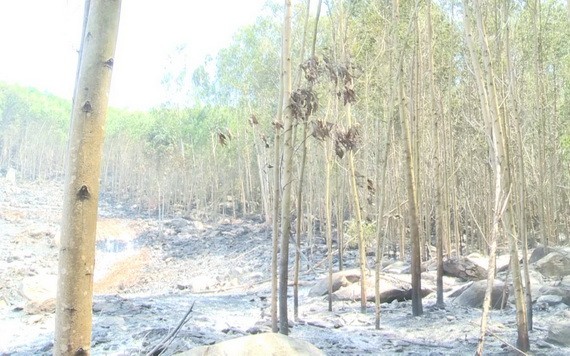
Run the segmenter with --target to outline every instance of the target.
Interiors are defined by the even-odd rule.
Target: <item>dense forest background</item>
[[[474,60],[466,42],[462,5],[454,1],[435,2],[429,9],[425,4],[403,1],[395,21],[392,7],[382,1],[324,2],[316,43],[316,58],[308,59],[304,35],[306,6],[296,6],[293,18],[293,87],[301,112],[296,115],[293,195],[302,206],[301,228],[310,238],[326,221],[325,179],[329,173],[333,224],[337,238],[346,237],[345,246],[355,245],[355,201],[351,189],[352,176],[356,180],[364,233],[369,241],[379,233],[392,251],[406,251],[409,226],[403,127],[399,119],[399,82],[410,118],[411,147],[422,243],[426,255],[435,241],[436,222],[440,222],[446,253],[484,252],[493,216],[494,183],[489,144],[489,130],[484,121],[474,62],[483,63],[483,57]],[[187,216],[197,213],[209,218],[219,214],[257,216],[270,222],[274,179],[274,133],[282,124],[274,119],[278,110],[282,7],[270,4],[255,23],[236,32],[231,44],[194,71],[184,66],[184,49],[174,53],[163,84],[172,94],[172,100],[144,113],[111,108],[108,118],[100,189],[104,197],[140,213]],[[509,197],[519,217],[517,230],[533,243],[557,244],[568,241],[570,226],[570,126],[570,95],[569,14],[565,1],[483,2],[482,12],[500,112],[504,118],[512,179]],[[0,82],[0,170],[14,169],[25,180],[63,180],[71,102],[33,89]],[[306,153],[302,200],[296,196],[305,149]],[[347,152],[353,154],[355,170],[352,175]]]

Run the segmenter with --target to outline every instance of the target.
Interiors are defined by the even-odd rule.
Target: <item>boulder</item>
[[[570,289],[570,274],[562,278],[562,280],[560,282],[560,286],[566,288]]]
[[[380,303],[389,303],[395,300],[399,301],[410,300],[412,297],[412,290],[411,283],[408,281],[388,275],[380,275]],[[342,287],[333,293],[333,300],[354,301],[360,300],[361,288],[360,283],[356,282],[347,286]],[[367,278],[366,301],[375,301],[375,282],[373,277]],[[433,292],[430,288],[422,287],[422,298]]]
[[[540,291],[544,284],[544,277],[538,272],[530,268],[529,273],[531,289],[531,295],[534,302],[539,296],[543,294]],[[521,269],[521,273],[524,279],[524,276],[523,272]]]
[[[183,218],[175,218],[171,220],[166,222],[165,223],[166,226],[172,228],[175,232],[179,233],[183,230],[188,227],[189,223],[189,221]]]
[[[29,301],[27,301],[24,309],[26,313],[32,315],[32,314],[51,313],[55,312],[55,300],[57,288],[57,275],[36,275],[38,276],[27,277],[23,279],[19,291],[21,295],[25,297]]]
[[[559,304],[562,303],[562,297],[558,295],[547,294],[539,297],[536,301],[537,303],[541,303],[546,304],[550,306],[554,306]]]
[[[333,300],[355,301],[360,299],[360,272],[357,268],[333,273]],[[412,289],[409,275],[398,275],[380,274],[380,299],[382,303],[396,300],[401,301],[411,299],[411,293]],[[314,297],[327,295],[328,291],[328,276],[318,281],[310,290],[308,295]],[[375,284],[374,272],[372,275],[367,277],[367,301],[374,301],[375,297],[375,292],[374,288]],[[422,298],[433,292],[431,288],[422,287]]]
[[[341,288],[349,285],[360,280],[360,269],[352,269],[350,270],[346,270],[333,273],[332,277],[333,293]],[[312,297],[316,297],[326,295],[328,292],[328,276],[319,280],[308,292],[308,296]]]
[[[29,301],[25,304],[24,308],[24,312],[29,315],[34,315],[47,313],[48,314],[55,313],[56,307],[56,298],[51,298],[41,301]]]
[[[457,258],[451,258],[444,260],[443,265],[444,275],[460,278],[464,280],[473,281],[482,280],[487,278],[487,270],[469,257],[461,257]]]
[[[546,277],[560,278],[566,276],[570,274],[570,251],[567,249],[560,249],[550,253],[543,258],[536,262],[536,269]]]
[[[23,296],[29,300],[44,300],[50,298],[54,298],[56,294],[57,284],[57,275],[37,275],[35,276],[27,277],[23,278],[21,283],[19,292]]]
[[[484,299],[487,286],[487,280],[475,281],[457,297],[455,298],[453,302],[460,305],[476,308],[481,308],[483,304]],[[491,307],[494,309],[500,309],[502,304],[503,291],[504,287],[504,283],[499,280],[495,280],[494,283],[491,296]]]
[[[401,261],[397,261],[383,268],[383,272],[397,274],[406,274],[410,273],[411,268],[411,264]]]
[[[566,288],[565,286],[561,285],[557,286],[544,286],[540,288],[539,292],[541,296],[557,296],[561,298],[561,302],[570,306],[570,288]]]
[[[551,248],[542,246],[543,245],[538,245],[532,252],[528,260],[529,264],[535,263],[536,262],[543,258],[551,252]]]
[[[212,345],[198,347],[183,353],[177,354],[180,356],[204,356],[202,355],[215,356],[237,355],[246,356],[269,355],[281,356],[326,355],[313,345],[303,340],[296,339],[277,333],[265,333],[260,334],[245,336],[225,341]]]
[[[547,335],[546,341],[554,343],[566,347],[570,347],[570,321],[563,322],[557,323],[550,325],[548,332],[548,337]]]

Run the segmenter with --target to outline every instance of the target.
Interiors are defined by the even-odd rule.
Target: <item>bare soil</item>
[[[191,305],[195,303],[190,319],[164,354],[169,355],[201,345],[210,344],[236,336],[269,331],[270,321],[269,309],[270,289],[269,271],[271,238],[270,229],[256,219],[239,219],[223,217],[214,222],[177,217],[162,221],[149,217],[134,216],[123,208],[109,204],[103,199],[100,205],[95,282],[92,354],[97,355],[141,355],[147,352],[175,327]],[[445,309],[434,308],[435,298],[432,294],[424,299],[424,315],[412,317],[410,301],[382,304],[381,330],[374,330],[374,305],[369,303],[367,313],[360,313],[360,301],[335,302],[332,313],[327,310],[328,302],[322,297],[307,297],[307,290],[324,274],[324,239],[316,237],[317,249],[302,248],[309,261],[304,260],[301,279],[299,319],[295,321],[291,310],[291,336],[309,341],[329,355],[385,355],[394,354],[417,355],[461,355],[474,353],[478,337],[481,310],[457,306],[447,299]],[[22,282],[29,277],[56,276],[58,251],[55,241],[61,216],[62,189],[60,184],[46,182],[12,184],[0,179],[0,355],[47,355],[52,353],[53,342],[54,314],[50,311],[29,310],[29,301],[21,294]],[[504,311],[492,311],[485,352],[494,355],[512,354],[516,336],[515,310],[510,304]],[[534,328],[530,335],[534,355],[567,355],[570,350],[549,344],[545,339],[550,324],[568,317],[568,307],[563,304],[553,308],[536,306]],[[352,250],[349,254],[350,263],[356,262],[356,254]]]

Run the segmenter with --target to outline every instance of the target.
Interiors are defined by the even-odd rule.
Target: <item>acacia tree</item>
[[[73,107],[68,150],[60,250],[59,251],[59,272],[57,298],[54,355],[86,355],[90,353],[92,322],[92,300],[96,229],[99,187],[100,166],[109,93],[120,16],[121,0],[91,0],[84,33]]]

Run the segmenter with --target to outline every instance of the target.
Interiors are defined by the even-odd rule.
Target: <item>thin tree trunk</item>
[[[358,237],[359,259],[361,293],[360,297],[361,299],[361,312],[366,313],[367,298],[366,293],[366,243],[364,236],[362,222],[362,216],[359,196],[358,191],[358,186],[356,180],[356,172],[354,158],[354,152],[351,148],[348,152],[349,167],[350,171],[351,187],[353,198],[355,218]],[[351,118],[351,104],[347,102],[346,107],[349,129],[352,125]]]
[[[280,226],[279,212],[281,195],[281,182],[280,178],[281,172],[281,134],[283,114],[283,105],[284,89],[283,76],[280,79],[280,91],[277,118],[274,124],[275,133],[274,144],[274,177],[273,196],[272,247],[272,256],[271,271],[272,281],[271,308],[272,330],[275,333],[279,331],[278,320],[278,260],[279,234],[279,224]],[[283,66],[284,57],[282,60],[281,66]]]
[[[326,238],[328,270],[328,310],[332,311],[333,276],[333,257],[332,244],[332,218],[331,195],[331,168],[333,160],[332,151],[332,147],[329,147],[330,143],[325,140],[323,143],[325,160],[325,205],[326,227]]]
[[[526,317],[527,327],[530,332],[533,327],[532,300],[529,269],[528,264],[528,245],[525,214],[526,198],[525,185],[526,185],[524,165],[524,158],[521,121],[518,114],[518,108],[515,90],[516,80],[514,71],[512,67],[512,60],[510,48],[510,32],[508,12],[509,3],[505,0],[504,4],[506,38],[505,42],[507,71],[509,86],[508,100],[513,118],[516,122],[515,126],[517,135],[518,161],[519,172],[518,187],[518,231],[521,237],[523,261],[523,270],[525,299]]]
[[[383,249],[382,248],[382,231],[381,227],[384,217],[384,210],[386,186],[386,179],[388,155],[390,148],[390,133],[392,129],[392,121],[391,116],[388,119],[388,126],[386,130],[384,152],[382,160],[378,165],[381,170],[379,173],[379,181],[377,185],[378,189],[378,199],[377,197],[378,205],[377,223],[376,236],[376,250],[375,279],[375,327],[378,331],[380,328],[380,275]],[[387,233],[385,229],[384,233]]]
[[[282,117],[282,102],[281,100],[278,109],[278,119],[275,125],[274,152],[274,168],[273,205],[272,238],[272,251],[271,274],[272,279],[271,308],[272,332],[279,332],[277,312],[278,288],[278,277],[277,273],[278,269],[278,257],[279,235],[279,226],[280,222],[279,218],[280,196],[281,189],[280,184],[280,158],[281,136],[280,118]],[[284,91],[281,88],[281,93]]]
[[[397,78],[398,88],[399,116],[403,130],[403,148],[409,212],[408,211],[411,240],[411,245],[412,249],[411,254],[412,294],[412,315],[418,316],[423,314],[423,309],[421,297],[421,264],[419,227],[417,207],[416,184],[414,174],[415,170],[414,163],[410,123],[410,116],[412,112],[406,112],[407,107],[404,92],[404,87],[403,50],[401,50],[401,55],[398,67],[398,73]],[[394,0],[395,19],[397,25],[399,22],[399,16],[398,1]],[[396,46],[403,46],[399,37]],[[400,251],[402,258],[405,251]]]
[[[298,321],[298,291],[300,267],[300,259],[301,241],[303,214],[302,208],[303,202],[303,190],[305,170],[307,154],[307,131],[308,119],[307,117],[303,124],[303,125],[301,162],[296,203],[296,218],[297,216],[295,232],[296,240],[295,238],[296,249],[294,263],[294,272],[293,285],[294,291],[293,295],[294,311],[294,320]],[[300,57],[303,62],[304,56],[307,33],[308,24],[310,13],[310,7],[311,1],[307,0],[307,4],[306,9]],[[302,67],[299,66],[295,82],[297,87],[299,84],[302,71]]]
[[[430,95],[431,113],[433,124],[433,136],[435,140],[434,162],[435,166],[435,196],[436,236],[437,274],[436,283],[437,287],[436,300],[436,305],[440,307],[444,307],[443,292],[443,231],[442,214],[443,210],[442,205],[442,170],[441,166],[444,162],[441,158],[440,146],[441,144],[439,132],[438,119],[442,121],[443,117],[442,112],[440,112],[436,97],[435,77],[435,73],[433,59],[433,40],[432,38],[433,34],[431,8],[432,0],[428,0],[427,5],[427,31],[428,41],[427,45],[428,51],[429,87]]]
[[[399,92],[400,100],[400,117],[404,130],[404,158],[406,166],[407,188],[409,212],[409,218],[411,241],[412,250],[411,255],[412,267],[411,265],[412,283],[412,312],[415,317],[423,314],[423,310],[421,298],[421,263],[418,219],[417,214],[417,201],[415,189],[413,161],[412,157],[411,141],[408,116],[405,114],[403,102],[404,101],[403,84],[400,76],[400,88]],[[404,69],[400,68],[400,74],[403,75],[402,70]]]
[[[92,0],[90,6],[85,35],[82,40],[80,67],[76,84],[67,161],[67,166],[59,259],[58,283],[56,313],[54,355],[89,355],[91,346],[93,276],[95,260],[95,242],[98,204],[100,168],[105,124],[120,14],[121,1],[104,1]]]
[[[377,165],[380,170],[378,174],[376,183],[378,188],[377,195],[377,203],[378,207],[376,233],[376,244],[375,285],[375,329],[379,331],[380,327],[381,304],[380,297],[380,277],[383,254],[383,246],[388,234],[388,219],[384,231],[384,238],[382,238],[382,223],[384,220],[384,212],[386,200],[386,177],[389,154],[391,147],[391,135],[393,123],[392,117],[393,113],[387,110],[385,117],[388,123],[385,133],[384,152],[381,162],[379,153],[377,156]],[[389,54],[388,58],[390,73],[389,82],[392,87],[390,98],[387,106],[397,104],[394,93],[395,84],[393,78],[393,72],[392,68],[396,51],[392,49]],[[392,15],[392,20],[389,37],[389,45],[393,46],[398,41],[395,37],[397,32],[395,17]]]
[[[484,28],[479,1],[473,0],[473,5],[479,38],[483,70],[475,65],[476,59],[470,35],[470,11],[469,4],[464,0],[464,14],[466,30],[468,34],[467,39],[475,70],[475,75],[484,78],[483,94],[485,93],[486,105],[482,110],[488,110],[488,125],[491,130],[492,155],[491,160],[494,166],[495,184],[495,200],[493,226],[490,239],[493,245],[489,260],[488,281],[483,308],[480,338],[476,353],[482,355],[487,321],[491,300],[490,296],[494,281],[495,265],[496,241],[501,220],[506,233],[509,239],[511,248],[511,259],[513,274],[513,281],[517,311],[517,326],[518,332],[517,347],[524,352],[529,351],[528,334],[525,306],[523,302],[523,295],[517,244],[510,214],[509,204],[509,198],[511,187],[511,180],[509,166],[508,143],[504,118],[500,113],[491,59]]]
[[[283,162],[282,182],[283,190],[281,205],[281,251],[279,271],[279,332],[285,335],[289,333],[288,324],[287,293],[288,280],[290,225],[291,225],[291,197],[292,175],[293,141],[292,143],[293,123],[293,119],[290,106],[291,88],[291,21],[292,11],[291,0],[284,0],[283,44],[282,54],[283,112],[284,121]]]
[[[308,118],[305,118],[303,125],[302,148],[301,169],[300,169],[297,199],[296,247],[294,283],[294,317],[296,321],[298,318],[298,286],[300,263],[300,254],[301,244],[300,240],[301,236],[302,219],[303,189],[307,155],[307,146]],[[320,0],[318,5],[311,49],[311,59],[315,58],[316,42],[318,25],[322,0]],[[304,51],[310,8],[311,1],[307,0],[306,16],[304,29],[303,42],[302,47]],[[309,90],[312,90],[312,82],[309,85]]]

